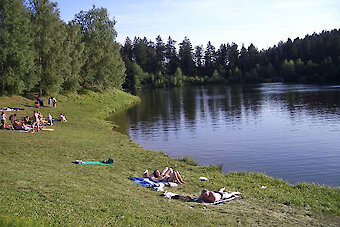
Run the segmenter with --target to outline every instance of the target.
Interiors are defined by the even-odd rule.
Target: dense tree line
[[[61,92],[74,92],[84,87],[101,90],[109,88],[121,88],[125,77],[125,66],[120,54],[120,46],[116,42],[115,20],[110,20],[106,9],[94,7],[88,11],[81,11],[72,21],[67,24],[60,19],[59,11],[56,4],[47,0],[31,0],[27,1],[17,0],[0,0],[0,72],[1,94],[21,94],[31,91],[38,91],[45,94],[49,94]]]
[[[178,43],[170,37],[165,41],[161,36],[156,37],[155,42],[144,38],[135,37],[133,41],[128,37],[122,46],[115,41],[117,34],[114,28],[116,21],[110,19],[105,8],[93,8],[87,11],[82,11],[75,15],[74,19],[68,23],[63,22],[60,18],[57,4],[48,0],[0,0],[0,94],[21,94],[32,91],[48,94],[80,91],[83,87],[101,91],[110,88],[121,88],[132,89],[148,86],[154,87],[179,86],[186,84],[241,83],[253,83],[277,81],[311,83],[340,83],[340,30],[324,31],[319,34],[308,35],[302,39],[288,40],[268,49],[259,51],[253,44],[239,47],[236,43],[221,44],[217,49],[209,41],[205,47],[201,45],[193,47],[189,38],[185,37],[183,41]]]
[[[145,38],[135,37],[133,41],[128,37],[121,50],[123,59],[127,68],[127,75],[124,87],[131,89],[146,86],[162,87],[167,86],[180,86],[184,84],[233,83],[251,83],[281,81],[286,82],[313,83],[340,83],[340,30],[324,31],[319,34],[306,35],[303,39],[297,38],[293,41],[289,39],[285,42],[281,42],[269,49],[260,51],[252,44],[247,47],[243,46],[240,49],[236,43],[221,44],[217,50],[209,41],[206,47],[200,46],[193,47],[188,37],[178,44],[178,51],[176,47],[176,41],[169,37],[166,43],[159,35],[154,42]]]

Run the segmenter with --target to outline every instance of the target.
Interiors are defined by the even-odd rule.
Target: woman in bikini
[[[206,189],[202,190],[201,194],[199,198],[199,201],[202,202],[214,203],[214,202],[225,199],[230,198],[234,196],[239,196],[242,194],[239,192],[233,192],[229,193],[225,192],[225,186],[218,191],[210,191]]]
[[[179,184],[184,184],[185,182],[183,181],[181,176],[179,172],[177,171],[173,171],[173,169],[171,168],[166,167],[161,171],[163,172],[159,172],[159,170],[156,170],[152,173],[154,174],[149,174],[147,169],[143,174],[143,176],[148,178],[153,181],[158,182],[175,182]]]

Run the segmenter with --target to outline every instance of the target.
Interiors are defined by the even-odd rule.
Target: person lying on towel
[[[233,192],[229,193],[225,192],[225,186],[218,191],[210,191],[206,189],[202,190],[201,194],[199,198],[199,201],[202,202],[213,203],[218,201],[221,200],[233,197],[234,196],[241,196],[241,193],[239,192]]]
[[[153,173],[154,174],[150,174],[149,175],[148,170],[144,171],[143,176],[144,177],[148,178],[153,181],[158,182],[174,182],[180,184],[184,184],[185,182],[183,181],[181,176],[179,172],[177,171],[173,171],[173,169],[171,168],[165,167],[160,173],[160,171],[156,169]]]

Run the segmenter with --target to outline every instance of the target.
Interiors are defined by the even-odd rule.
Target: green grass
[[[223,174],[218,166],[199,167],[191,158],[172,159],[163,153],[144,149],[124,135],[112,130],[114,123],[105,120],[109,113],[120,110],[140,100],[117,89],[109,92],[78,95],[73,94],[57,97],[58,105],[56,109],[45,107],[40,110],[45,115],[50,111],[53,117],[60,112],[65,113],[68,123],[56,122],[54,132],[23,133],[0,130],[0,226],[34,226],[38,225],[85,226],[219,226],[340,226],[340,189],[304,183],[292,185],[280,179],[276,179],[260,173],[247,173],[239,172]],[[198,196],[203,187],[214,191],[224,186],[229,190],[242,192],[244,198],[216,206],[206,206],[196,203],[165,199],[157,192],[139,186],[127,178],[140,176],[145,169],[152,170],[169,166],[181,172],[186,184],[177,188],[167,189],[173,192],[194,197]],[[0,97],[0,107],[32,105],[33,101],[22,97],[15,96],[11,97]],[[116,161],[112,166],[77,165],[70,163],[76,159],[89,161],[106,160],[109,156]],[[18,112],[21,116],[32,115],[34,108],[27,107],[26,111]],[[201,176],[209,177],[208,181],[202,182],[197,179]],[[260,187],[267,186],[266,190]]]

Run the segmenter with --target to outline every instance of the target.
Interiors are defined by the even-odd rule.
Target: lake
[[[281,178],[292,183],[303,182],[311,182],[333,186],[340,186],[340,86],[290,85],[279,83],[268,83],[270,84],[223,86],[206,86],[141,90],[136,93],[142,99],[141,103],[115,115],[113,121],[119,125],[119,131],[128,135],[135,141],[145,148],[162,151],[172,157],[192,157],[201,165],[223,165],[223,172],[240,171],[262,172],[271,176]]]

